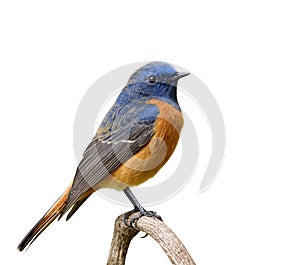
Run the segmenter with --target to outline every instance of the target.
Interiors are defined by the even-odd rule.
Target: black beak
[[[168,82],[172,82],[177,81],[182,78],[190,74],[191,73],[185,72],[177,72],[177,73],[172,76],[172,77],[168,79]]]

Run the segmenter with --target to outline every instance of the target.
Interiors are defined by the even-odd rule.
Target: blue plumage
[[[177,99],[177,82],[179,78],[185,76],[180,74],[175,70],[173,66],[163,62],[152,62],[140,68],[134,73],[130,77],[128,83],[121,92],[119,96],[116,101],[116,105],[122,106],[130,103],[135,100],[140,99],[148,100],[146,99],[156,98],[160,100],[164,101],[170,104],[177,109],[180,110]]]
[[[122,90],[113,106],[107,114],[100,126],[102,132],[109,132],[126,124],[131,123],[135,120],[157,117],[158,113],[159,113],[158,108],[151,104],[145,104],[146,101],[153,99],[157,99],[167,103],[176,109],[181,111],[180,107],[177,100],[177,85],[178,79],[186,75],[185,73],[178,73],[172,65],[162,62],[152,62],[140,68],[131,75],[126,86]]]

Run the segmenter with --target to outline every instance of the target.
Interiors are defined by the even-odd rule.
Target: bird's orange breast
[[[146,102],[148,104],[153,104],[157,106],[160,112],[156,121],[154,128],[155,133],[149,143],[140,151],[128,160],[112,173],[112,177],[108,178],[103,186],[118,189],[123,189],[127,187],[139,185],[155,175],[169,159],[175,149],[178,142],[181,130],[183,126],[183,117],[182,113],[170,105],[157,99],[153,99]]]

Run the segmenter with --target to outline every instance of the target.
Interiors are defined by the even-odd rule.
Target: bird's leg
[[[156,212],[152,211],[146,211],[142,206],[129,188],[125,188],[127,189],[123,190],[128,199],[130,200],[134,207],[135,208],[131,211],[125,213],[124,218],[124,223],[128,226],[127,221],[129,217],[132,213],[139,212],[139,214],[135,217],[130,219],[129,221],[131,228],[133,224],[133,223],[139,219],[140,217],[145,216],[153,217],[157,218],[162,221],[162,219]]]

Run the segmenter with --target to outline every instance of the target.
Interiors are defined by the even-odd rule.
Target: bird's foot
[[[161,221],[163,221],[160,215],[153,211],[147,211],[143,208],[139,209],[140,208],[136,207],[131,211],[127,212],[124,215],[124,222],[127,226],[132,227],[133,227],[134,222],[135,222],[140,218],[143,216],[152,217],[159,219]],[[133,213],[137,213],[138,212],[139,214],[129,219],[129,218]],[[129,221],[129,225],[128,223]]]

